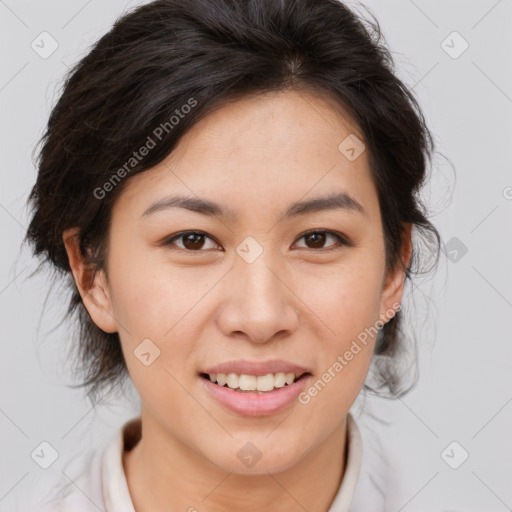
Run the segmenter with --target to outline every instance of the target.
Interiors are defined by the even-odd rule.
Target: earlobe
[[[111,333],[119,331],[114,317],[111,298],[109,293],[104,271],[100,270],[93,273],[81,253],[79,245],[79,228],[69,228],[63,232],[63,239],[68,257],[72,275],[82,299],[84,305],[95,324],[101,329],[106,332]]]

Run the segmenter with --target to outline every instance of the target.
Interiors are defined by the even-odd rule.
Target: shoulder
[[[73,464],[63,470],[58,483],[52,486],[52,490],[41,499],[36,507],[30,509],[36,512],[87,512],[99,510],[123,510],[123,512],[134,512],[123,468],[123,450],[129,450],[137,443],[141,435],[141,425],[140,416],[129,420],[122,425],[106,445],[101,449],[89,452],[79,465]]]

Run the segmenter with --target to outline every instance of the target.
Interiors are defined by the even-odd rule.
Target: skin
[[[402,296],[405,274],[400,266],[386,275],[383,234],[377,192],[372,180],[366,151],[351,162],[337,148],[349,133],[364,138],[346,113],[324,96],[290,90],[244,99],[225,105],[195,125],[163,163],[130,179],[113,208],[108,249],[107,274],[98,271],[91,287],[85,287],[87,270],[77,248],[74,228],[63,233],[74,277],[93,321],[106,332],[119,332],[130,376],[141,398],[142,438],[133,450],[124,454],[123,463],[136,512],[203,510],[214,512],[222,510],[327,511],[343,478],[347,412],[363,386],[372,359],[375,337],[307,404],[295,402],[284,411],[269,416],[249,417],[238,415],[222,407],[202,386],[197,375],[204,367],[239,358],[254,360],[285,359],[309,368],[315,381],[349,348],[358,335],[397,308]],[[339,191],[347,192],[362,204],[367,214],[341,209],[320,211],[279,221],[280,214],[292,203]],[[145,216],[141,215],[152,203],[172,194],[209,199],[235,211],[236,221],[213,217],[175,207]],[[148,337],[160,348],[160,356],[149,366],[144,366],[134,355],[135,348]],[[237,246],[249,235],[263,248],[263,253],[250,265],[236,253]],[[251,469],[244,466],[235,454],[250,440],[263,455]],[[195,245],[182,236],[166,246],[162,241],[183,230],[199,230],[208,234]],[[328,233],[323,243],[303,236],[306,231],[329,230],[349,238],[351,245],[344,245]],[[410,257],[410,226],[406,228],[402,260],[406,266]]]

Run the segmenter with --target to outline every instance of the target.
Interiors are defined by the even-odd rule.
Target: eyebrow
[[[339,209],[359,213],[367,217],[367,213],[362,205],[354,198],[346,192],[342,192],[303,201],[293,202],[281,216],[280,220],[322,211],[334,209]],[[232,221],[236,220],[237,216],[235,212],[231,209],[224,207],[217,203],[206,199],[182,196],[176,195],[164,198],[154,203],[145,210],[141,217],[150,215],[154,213],[172,208],[182,208],[209,216],[217,217]]]

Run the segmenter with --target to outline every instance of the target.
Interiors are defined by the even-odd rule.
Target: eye
[[[339,244],[344,245],[349,245],[349,243],[340,235],[334,232],[323,230],[318,230],[314,231],[311,231],[302,235],[298,240],[304,239],[306,242],[306,248],[311,249],[332,249],[337,244],[330,244],[327,248],[323,247],[328,237],[334,238]]]
[[[180,249],[187,250],[191,252],[197,252],[204,248],[205,243],[205,239],[210,239],[213,243],[213,248],[218,247],[211,237],[202,232],[196,231],[185,231],[173,236],[165,241],[165,245],[177,245]],[[177,239],[178,240],[182,241],[182,247],[174,243]]]
[[[209,236],[206,233],[198,231],[183,231],[167,239],[163,245],[174,245],[181,249],[190,252],[201,252],[202,249],[205,249],[205,240],[207,239],[211,241],[213,249],[218,248],[218,244]],[[340,235],[334,232],[325,230],[315,230],[302,235],[299,240],[304,239],[307,245],[301,248],[312,249],[324,249],[331,250],[337,245],[350,245],[349,242]],[[329,237],[333,238],[339,244],[333,243],[326,247],[323,247]],[[180,241],[181,245],[175,242]]]

